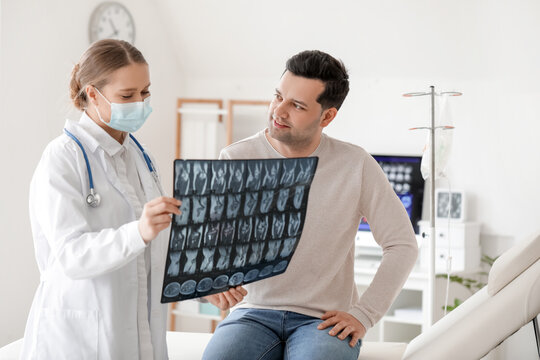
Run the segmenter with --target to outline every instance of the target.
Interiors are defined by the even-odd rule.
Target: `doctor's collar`
[[[119,143],[112,137],[102,128],[91,119],[86,112],[83,112],[81,116],[80,120],[78,124],[88,135],[90,142],[87,146],[90,146],[89,150],[93,152],[98,146],[102,148],[109,156],[114,156],[123,149],[127,149],[130,142],[129,136],[126,136],[122,144]]]

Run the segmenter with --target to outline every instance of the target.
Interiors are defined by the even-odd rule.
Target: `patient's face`
[[[274,98],[269,108],[269,135],[274,139],[287,144],[296,144],[305,143],[309,146],[313,141],[318,140],[324,126],[322,122],[327,110],[322,111],[322,106],[317,101],[318,97],[324,90],[324,83],[316,79],[310,79],[294,75],[288,70],[282,77],[277,87]]]

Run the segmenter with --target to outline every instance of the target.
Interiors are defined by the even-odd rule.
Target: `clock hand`
[[[114,25],[114,24],[110,18],[109,21],[109,22],[113,30],[113,35],[117,35],[118,33],[118,31]]]

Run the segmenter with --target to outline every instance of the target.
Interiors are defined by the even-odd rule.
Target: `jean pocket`
[[[36,352],[39,359],[73,359],[96,360],[98,357],[98,310],[90,311],[66,309],[61,309],[43,308],[40,313],[37,334]]]

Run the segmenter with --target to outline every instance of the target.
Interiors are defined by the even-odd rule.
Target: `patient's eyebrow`
[[[293,102],[297,104],[301,105],[307,108],[308,106],[307,104],[299,100],[293,99]]]
[[[295,103],[303,106],[307,108],[308,106],[305,102],[295,99],[290,100]],[[278,95],[282,96],[281,92],[276,88],[275,91]]]

